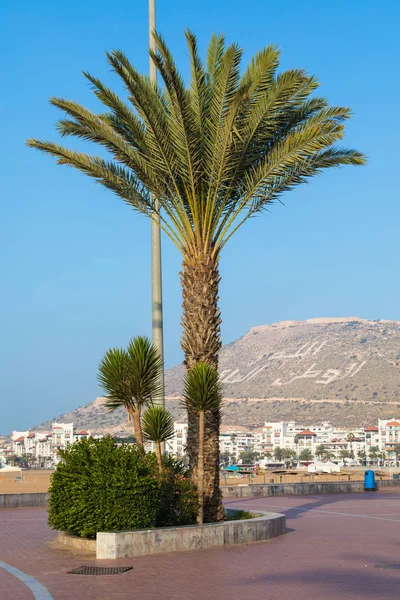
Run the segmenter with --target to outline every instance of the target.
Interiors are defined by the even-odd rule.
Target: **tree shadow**
[[[391,492],[379,492],[372,492],[374,493],[364,492],[346,493],[326,494],[307,496],[308,500],[301,504],[292,507],[284,506],[280,507],[279,504],[270,508],[267,505],[263,510],[274,512],[283,513],[291,519],[299,519],[307,512],[315,510],[322,510],[326,507],[331,506],[346,499],[351,500],[357,499],[369,502],[385,499],[399,499],[399,493]],[[242,504],[244,507],[248,502],[250,504],[259,501],[265,501],[272,504],[275,498],[282,498],[288,503],[296,500],[301,496],[295,495],[286,495],[284,496],[263,496],[252,498],[239,498],[227,501],[226,504],[230,506],[234,504]],[[345,511],[339,510],[336,515],[344,514],[344,516],[351,515]]]
[[[308,598],[350,598],[357,600],[364,598],[385,598],[385,600],[398,600],[400,596],[399,591],[399,578],[395,576],[388,576],[388,572],[373,567],[362,569],[341,568],[337,565],[322,569],[312,568],[290,573],[265,573],[249,578],[240,578],[234,583],[239,587],[250,587],[256,584],[265,584],[266,589],[272,590],[270,586],[279,585],[297,585],[299,592],[306,587]],[[280,595],[277,589],[276,598]]]

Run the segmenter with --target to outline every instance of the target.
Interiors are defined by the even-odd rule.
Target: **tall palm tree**
[[[161,85],[150,82],[147,76],[140,75],[121,51],[107,53],[108,63],[122,81],[129,97],[125,101],[93,75],[83,73],[106,110],[98,114],[73,101],[53,97],[50,102],[68,115],[57,124],[59,134],[93,142],[110,153],[110,160],[68,149],[54,142],[31,139],[28,144],[57,158],[59,163],[75,167],[104,185],[137,211],[160,223],[160,227],[182,253],[181,281],[183,298],[182,333],[181,344],[187,369],[198,362],[207,362],[217,369],[221,340],[220,334],[221,316],[218,304],[220,279],[219,262],[222,251],[231,237],[248,219],[262,212],[285,192],[327,168],[343,165],[363,165],[366,158],[359,152],[334,145],[344,136],[344,122],[351,116],[350,108],[330,106],[325,98],[313,95],[318,87],[317,79],[299,68],[278,73],[279,50],[269,45],[256,54],[245,69],[241,68],[242,49],[236,44],[226,45],[223,35],[212,35],[205,64],[200,57],[195,36],[188,30],[186,34],[191,72],[191,83],[187,86],[180,75],[169,49],[160,35],[155,36],[157,49],[149,53],[161,77]],[[210,520],[222,515],[221,496],[218,488],[219,452],[218,439],[220,419],[218,411],[208,415],[205,427],[206,462],[205,467],[205,484],[207,491],[206,518]],[[198,445],[198,430],[196,414],[189,410],[188,447],[191,465],[195,469]]]
[[[220,412],[222,400],[222,387],[219,378],[218,371],[212,366],[207,363],[200,362],[193,365],[186,374],[184,383],[183,402],[184,406],[189,410],[194,411],[198,416],[198,428],[199,432],[198,449],[197,478],[198,493],[199,499],[198,523],[203,523],[204,491],[204,451],[205,429],[205,418],[207,414],[212,413]]]
[[[151,406],[146,409],[142,419],[142,427],[144,438],[150,441],[154,442],[158,465],[160,473],[162,470],[162,451],[161,444],[171,439],[174,435],[174,424],[171,414],[161,406]]]
[[[352,453],[353,449],[353,443],[356,438],[355,434],[352,432],[350,432],[347,436],[347,440],[350,444],[350,450]]]
[[[371,446],[369,450],[369,457],[371,460],[373,462],[377,460],[379,453],[379,447],[377,446]]]
[[[280,462],[283,460],[284,456],[284,450],[278,446],[274,448],[274,457],[276,461]]]
[[[135,435],[138,445],[143,446],[143,439],[141,421],[141,412],[143,407],[157,400],[162,392],[160,381],[160,373],[163,367],[163,363],[157,350],[147,337],[137,336],[129,342],[127,349],[114,348],[107,351],[100,363],[98,378],[100,383],[107,393],[106,407],[112,410],[124,406],[128,414],[128,419],[133,421]]]
[[[363,465],[365,460],[366,460],[366,454],[365,450],[361,449],[360,449],[357,454],[357,458],[361,461],[361,465]]]

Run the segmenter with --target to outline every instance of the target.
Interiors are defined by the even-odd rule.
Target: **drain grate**
[[[123,573],[132,569],[132,566],[118,567],[106,567],[86,566],[82,566],[69,572],[69,574],[86,575],[114,575],[118,574]]]
[[[374,565],[375,568],[382,569],[389,569],[400,570],[400,564],[388,564],[386,565]]]

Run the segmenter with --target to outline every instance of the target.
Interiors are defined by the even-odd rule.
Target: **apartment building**
[[[230,462],[238,462],[242,453],[253,451],[258,453],[261,459],[273,456],[276,448],[293,450],[298,454],[305,449],[309,449],[314,456],[319,446],[323,446],[334,460],[343,462],[343,450],[347,451],[347,463],[363,463],[367,460],[376,460],[377,448],[384,464],[395,465],[400,453],[400,419],[379,419],[378,425],[364,428],[338,428],[327,422],[306,426],[295,421],[266,422],[262,428],[250,430],[242,426],[222,426],[219,438],[220,450],[221,455],[228,456]],[[75,429],[73,423],[60,423],[54,422],[49,432],[13,431],[11,444],[2,448],[0,462],[5,462],[13,455],[19,456],[28,455],[51,462],[57,462],[59,450],[79,440],[91,436],[91,431]],[[174,436],[166,444],[166,452],[171,455],[181,457],[186,453],[188,424],[175,422],[174,427]],[[146,450],[153,451],[155,446],[151,443],[145,443]]]
[[[57,463],[59,449],[65,449],[67,445],[75,442],[80,439],[85,439],[91,435],[90,431],[74,429],[73,423],[59,423],[53,422],[51,431],[47,432],[17,431],[12,431],[12,442],[11,447],[7,450],[12,450],[12,454],[20,457],[24,455],[30,455],[38,459],[50,460]]]

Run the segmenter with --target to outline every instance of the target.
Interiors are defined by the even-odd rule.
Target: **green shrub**
[[[138,446],[118,446],[111,437],[98,440],[91,438],[77,442],[60,452],[62,459],[52,476],[50,491],[48,523],[51,527],[73,535],[94,539],[98,531],[130,530],[154,527],[159,510],[161,493],[156,460],[153,454],[145,455]]]
[[[182,459],[169,455],[163,455],[163,468],[170,470],[177,475],[181,475],[188,478],[190,476],[190,472],[188,467]]]
[[[255,518],[260,515],[255,514],[255,513],[243,510],[239,510],[232,514],[226,514],[225,512],[224,521],[245,520]]]
[[[157,527],[179,526],[188,525],[196,523],[196,518],[198,510],[198,499],[197,488],[191,479],[186,475],[164,467],[164,469],[160,476],[160,502],[156,522]],[[178,467],[179,462],[175,462],[174,468]]]

